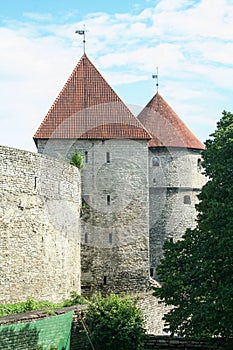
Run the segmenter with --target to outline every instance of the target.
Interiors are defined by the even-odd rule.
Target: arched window
[[[191,199],[189,195],[185,195],[184,198],[184,204],[191,204]]]
[[[155,166],[160,166],[160,158],[156,156],[157,157],[153,157],[152,160],[152,164],[153,168]]]

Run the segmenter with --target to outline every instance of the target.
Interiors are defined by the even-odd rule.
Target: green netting
[[[61,350],[70,350],[70,338],[72,321],[73,315],[73,310],[71,312],[37,321],[28,323],[24,323],[2,326],[0,328],[0,350]]]

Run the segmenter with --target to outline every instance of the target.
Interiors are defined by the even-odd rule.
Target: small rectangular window
[[[111,201],[110,195],[107,195],[107,205],[110,205],[110,201]]]
[[[154,268],[150,268],[150,277],[153,277],[154,275]]]
[[[106,152],[106,162],[109,163],[110,163],[110,152]]]
[[[104,276],[103,284],[106,285],[107,283],[107,276]]]
[[[184,198],[184,204],[186,204],[190,205],[191,203],[191,199],[189,195],[185,195]]]
[[[112,233],[109,233],[109,243],[112,244]]]
[[[36,189],[37,185],[37,177],[35,175],[34,180],[34,189]]]
[[[85,163],[88,163],[88,151],[85,151],[85,158],[84,156]]]
[[[85,243],[88,243],[88,235],[89,234],[85,233]]]

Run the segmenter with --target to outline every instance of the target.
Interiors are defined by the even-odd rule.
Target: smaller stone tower
[[[198,201],[197,195],[200,191],[205,182],[205,178],[202,173],[201,162],[201,152],[205,147],[192,133],[172,109],[157,92],[155,95],[139,115],[138,118],[151,135],[152,139],[148,143],[149,184],[150,212],[150,275],[156,279],[156,269],[162,256],[162,246],[166,240],[176,240],[181,239],[187,228],[191,228],[195,227],[196,211],[195,206]]]

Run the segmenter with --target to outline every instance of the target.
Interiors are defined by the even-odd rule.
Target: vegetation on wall
[[[91,340],[96,350],[139,350],[143,349],[145,331],[143,327],[143,317],[141,312],[137,307],[137,300],[133,300],[129,297],[112,294],[103,298],[99,293],[88,307],[88,310],[85,321],[90,332]]]
[[[21,313],[33,310],[48,309],[48,314],[53,314],[53,309],[56,308],[61,308],[79,304],[85,304],[86,302],[85,298],[82,297],[75,292],[72,292],[70,297],[71,298],[66,300],[59,303],[54,303],[47,301],[36,301],[30,297],[25,301],[15,303],[7,304],[0,304],[0,316],[4,316],[14,314]]]
[[[183,336],[206,337],[218,337],[233,338],[233,324],[232,320],[233,308],[233,290],[232,286],[233,278],[233,183],[232,179],[233,173],[233,114],[224,110],[222,118],[217,125],[217,129],[205,143],[206,149],[203,153],[203,164],[204,172],[209,179],[199,195],[200,202],[197,206],[198,214],[197,226],[194,230],[188,229],[182,240],[175,243],[166,242],[164,246],[164,257],[157,271],[163,287],[155,289],[154,295],[158,297],[168,305],[174,305],[173,309],[165,315],[166,329],[171,332]]]
[[[79,150],[76,150],[71,156],[70,164],[75,166],[80,169],[82,169],[84,166],[83,157]]]

